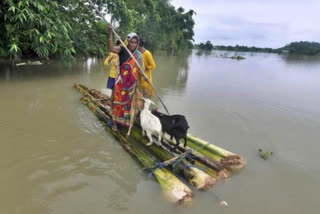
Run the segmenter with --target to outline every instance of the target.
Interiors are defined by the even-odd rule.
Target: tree
[[[297,54],[314,55],[320,54],[320,43],[314,42],[301,41],[299,42],[293,42],[289,44],[282,48],[280,49],[283,50],[287,51],[290,53]]]
[[[84,56],[93,55],[103,57],[107,52],[107,27],[102,18],[97,15],[97,10],[103,14],[112,14],[112,19],[117,25],[116,32],[123,37],[132,31],[137,32],[148,40],[150,48],[154,50],[160,49],[172,52],[192,47],[194,22],[192,17],[195,13],[191,10],[186,13],[183,8],[175,9],[168,0],[93,0],[95,7],[91,6],[87,0],[6,0],[0,2],[0,57],[5,57],[14,60],[23,57],[57,58],[69,62],[73,62],[76,56]]]
[[[210,51],[214,48],[213,47],[212,43],[208,40],[204,45],[204,43],[200,43],[198,46],[198,48],[202,50]]]

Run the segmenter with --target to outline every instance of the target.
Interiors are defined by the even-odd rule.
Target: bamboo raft
[[[141,135],[142,131],[138,121],[131,129],[131,136],[126,136],[127,130],[119,129],[116,133],[106,124],[111,120],[110,107],[111,100],[105,95],[94,89],[90,89],[84,85],[78,84],[73,85],[83,96],[81,100],[98,118],[105,127],[108,132],[112,133],[114,137],[118,140],[121,146],[146,169],[152,174],[163,190],[164,194],[171,202],[188,202],[192,200],[192,192],[187,183],[195,189],[206,190],[213,186],[217,180],[229,178],[232,173],[241,169],[245,166],[245,159],[240,156],[205,141],[201,139],[188,134],[187,139],[187,148],[179,146],[177,151],[173,152],[169,149],[175,144],[166,134],[161,147],[155,144],[150,146],[146,146],[149,140]]]

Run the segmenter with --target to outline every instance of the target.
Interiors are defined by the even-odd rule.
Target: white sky
[[[215,45],[243,45],[261,47],[269,47],[276,48],[281,47],[293,41],[313,41],[320,42],[320,0],[228,0],[172,0],[171,2],[176,8],[181,6],[187,10],[192,9],[198,14],[194,16],[195,24],[195,36],[194,38],[196,43],[203,42],[209,40]]]

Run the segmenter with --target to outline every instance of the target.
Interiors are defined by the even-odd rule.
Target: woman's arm
[[[113,41],[112,36],[113,34],[112,29],[112,25],[110,24],[108,24],[108,45],[109,51],[117,54],[120,52],[120,46],[113,46]]]

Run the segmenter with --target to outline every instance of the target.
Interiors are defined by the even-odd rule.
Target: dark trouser
[[[115,79],[116,78],[113,78],[109,77],[108,80],[107,84],[107,88],[108,88],[112,90],[114,89]]]

